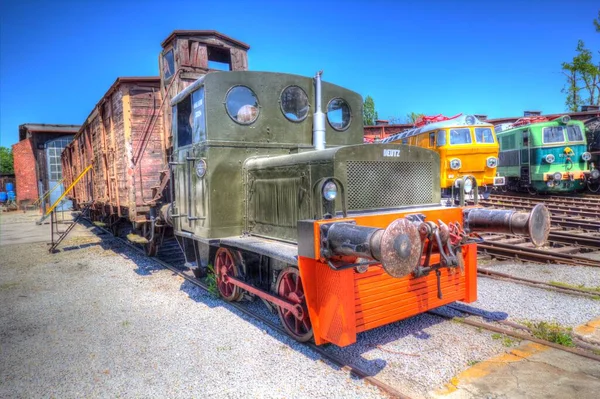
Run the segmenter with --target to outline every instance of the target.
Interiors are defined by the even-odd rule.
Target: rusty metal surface
[[[422,243],[420,234],[416,225],[404,218],[400,218],[391,223],[385,230],[381,239],[381,257],[382,265],[386,272],[392,276],[399,278],[410,274],[416,269],[420,261],[422,250]]]

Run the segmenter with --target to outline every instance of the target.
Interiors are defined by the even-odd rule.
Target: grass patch
[[[130,326],[130,322],[127,320],[126,320],[122,322],[122,326],[124,327],[128,327]]]
[[[216,276],[214,272],[214,268],[212,264],[208,264],[208,269],[209,271],[206,278],[206,283],[209,293],[210,293],[215,296],[218,296],[218,290],[216,280]]]
[[[542,321],[537,323],[529,322],[524,323],[531,331],[535,337],[567,347],[574,347],[575,345],[573,341],[572,328],[568,327],[564,327],[555,322],[546,322]]]
[[[554,281],[550,281],[550,285],[562,288],[566,288],[577,289],[588,292],[600,294],[600,286],[594,287],[586,287],[584,284],[574,285],[569,284],[561,282]]]
[[[495,334],[492,334],[492,339],[497,340],[501,340],[503,346],[507,347],[511,347],[517,343],[518,343],[518,341],[508,336],[501,334],[497,333],[493,333]]]
[[[18,286],[19,284],[16,282],[8,282],[10,283],[6,283],[0,284],[0,290],[9,290],[14,288]]]
[[[481,360],[469,360],[467,363],[467,365],[471,367],[481,362],[479,361]]]

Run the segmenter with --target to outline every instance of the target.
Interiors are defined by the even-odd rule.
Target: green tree
[[[565,62],[562,65],[563,74],[567,77],[567,82],[562,92],[567,94],[566,103],[567,109],[571,111],[577,111],[579,105],[584,104],[600,104],[600,64],[596,65],[593,60],[592,52],[586,48],[583,41],[579,39],[576,49],[577,54],[573,58],[571,63]]]
[[[565,87],[561,91],[566,94],[565,105],[569,111],[577,111],[580,104],[600,105],[600,62],[594,62],[592,51],[586,48],[583,41],[579,39],[576,49],[576,53],[571,62],[566,62],[562,63],[562,71],[567,80]],[[598,12],[598,18],[592,21],[596,31],[600,33],[600,9]]]
[[[415,124],[418,119],[423,116],[425,115],[421,113],[419,113],[411,112],[406,115],[406,122],[404,123],[411,124]]]
[[[376,121],[378,118],[378,114],[375,108],[375,104],[373,98],[370,96],[366,96],[363,106],[363,124],[366,126],[375,125]]]
[[[13,158],[12,149],[5,147],[0,147],[0,173],[5,174],[14,174]]]

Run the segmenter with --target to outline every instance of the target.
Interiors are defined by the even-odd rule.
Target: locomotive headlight
[[[467,125],[471,125],[475,124],[475,120],[476,120],[474,116],[470,115],[468,115],[467,117],[466,115],[465,121]]]
[[[203,178],[206,172],[207,166],[205,160],[201,159],[197,161],[196,166],[196,174],[198,178]]]
[[[473,187],[473,183],[472,179],[468,178],[464,180],[464,192],[468,194],[472,191]]]
[[[591,175],[592,179],[598,179],[600,176],[600,171],[598,169],[594,169],[591,171]]]
[[[487,167],[490,168],[494,168],[498,166],[498,159],[495,157],[488,157],[486,161]]]
[[[591,153],[589,152],[584,152],[581,157],[582,157],[583,161],[590,161],[591,159]]]
[[[545,157],[545,161],[550,164],[552,164],[555,160],[555,156],[552,154],[547,154]]]
[[[555,181],[560,181],[562,178],[562,174],[561,172],[558,172],[554,173],[553,177]]]
[[[324,184],[322,191],[323,196],[325,200],[329,201],[333,201],[336,198],[337,194],[337,185],[332,181],[328,181],[328,182]]]
[[[460,159],[456,158],[455,158],[450,161],[450,168],[454,170],[457,170],[461,168],[461,163]]]

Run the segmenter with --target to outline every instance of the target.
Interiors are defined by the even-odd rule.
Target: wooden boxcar
[[[160,92],[160,79],[156,77],[119,77],[94,108],[71,143],[62,154],[65,184],[69,185],[89,164],[93,165],[91,172],[86,174],[75,187],[71,195],[77,206],[92,203],[92,207],[100,214],[110,219],[111,224],[122,218],[135,223],[145,223],[148,219],[148,212],[159,194],[161,172],[167,168],[167,164],[165,144],[168,140],[165,134],[160,108],[162,99]]]

